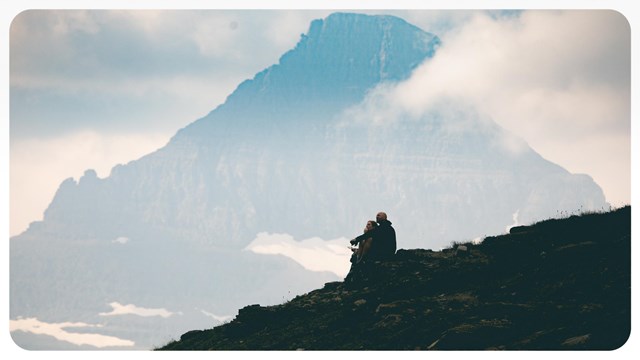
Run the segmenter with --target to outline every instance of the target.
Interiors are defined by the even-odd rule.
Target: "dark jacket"
[[[359,236],[354,239],[359,242],[371,237],[372,239],[372,246],[369,254],[368,255],[371,259],[382,260],[390,259],[395,255],[396,249],[396,236],[394,228],[391,226],[391,222],[387,220],[384,220],[379,223],[379,226],[370,231]]]

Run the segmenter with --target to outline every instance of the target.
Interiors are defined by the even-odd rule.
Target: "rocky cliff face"
[[[549,220],[530,226],[514,228],[511,234],[485,238],[481,244],[461,244],[442,251],[416,250],[400,250],[393,261],[374,263],[357,271],[350,282],[333,282],[278,306],[251,305],[243,308],[230,323],[207,330],[189,331],[160,350],[223,350],[227,349],[270,350],[320,349],[341,350],[612,350],[624,345],[630,334],[631,316],[630,269],[630,206],[610,213],[575,216],[559,220]]]

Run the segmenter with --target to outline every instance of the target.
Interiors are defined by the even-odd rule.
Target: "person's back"
[[[396,234],[391,222],[385,219],[379,220],[379,225],[377,233],[374,239],[373,248],[374,256],[378,259],[382,260],[386,260],[392,258],[395,254],[397,245],[396,242]]]

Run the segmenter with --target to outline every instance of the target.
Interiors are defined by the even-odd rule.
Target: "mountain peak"
[[[250,123],[252,127],[266,125],[260,119],[276,115],[280,120],[280,126],[298,123],[303,114],[307,122],[311,121],[308,116],[308,109],[313,108],[317,116],[331,117],[345,108],[363,100],[370,89],[383,82],[406,80],[416,67],[434,54],[440,43],[439,38],[418,28],[397,17],[348,13],[334,13],[325,18],[312,21],[306,34],[302,34],[296,46],[281,56],[277,63],[256,74],[253,78],[242,82],[224,103],[204,118],[197,121],[186,128],[186,133],[196,138],[207,137],[223,128],[227,131],[236,131],[229,128],[244,127]],[[230,113],[235,117],[232,125],[227,119]]]
[[[414,68],[427,58],[433,55],[440,42],[439,38],[420,29],[399,18],[386,15],[369,15],[350,13],[334,13],[324,19],[319,19],[312,22],[306,35],[302,35],[296,47],[281,57],[279,66],[295,66],[299,63],[304,63],[307,71],[311,70],[310,65],[319,66],[318,71],[311,71],[312,75],[325,77],[339,69],[341,76],[334,79],[345,81],[353,86],[355,82],[368,80],[370,86],[375,83],[386,80],[401,80],[407,78]]]

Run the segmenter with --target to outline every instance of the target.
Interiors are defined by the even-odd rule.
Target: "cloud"
[[[112,243],[125,244],[126,244],[131,240],[127,237],[122,237],[122,236],[113,240]]]
[[[398,84],[386,84],[374,90],[359,107],[351,110],[350,116],[369,120],[381,124],[395,118],[419,119],[430,112],[447,110],[447,104],[466,107],[483,116],[487,116],[512,133],[520,137],[544,157],[563,166],[573,173],[588,173],[602,186],[609,202],[630,203],[630,29],[625,17],[614,11],[525,11],[513,16],[500,16],[479,12],[459,26],[442,35],[442,45],[433,58],[417,68],[409,79]]]
[[[79,346],[88,345],[100,348],[111,347],[130,347],[136,345],[133,341],[122,339],[116,337],[90,333],[83,333],[71,332],[64,330],[67,328],[98,328],[102,325],[85,324],[81,322],[47,323],[37,320],[37,318],[19,318],[16,320],[10,320],[10,332],[21,331],[35,334],[52,336],[58,340],[68,342]]]
[[[109,304],[112,308],[112,311],[107,313],[99,313],[98,316],[110,316],[131,315],[135,315],[145,317],[159,316],[163,318],[167,318],[175,314],[170,312],[163,308],[159,309],[150,309],[146,308],[138,307],[132,304],[124,305],[117,302],[113,302]]]
[[[121,86],[122,81],[133,83],[187,77],[194,81],[206,76],[213,84],[221,77],[233,77],[237,84],[276,62],[281,55],[296,44],[301,33],[306,31],[312,19],[326,15],[330,11],[208,10],[189,11],[153,10],[30,10],[19,14],[12,23],[10,34],[11,42],[11,86],[40,87],[60,86],[67,89],[79,84],[84,88],[88,87],[126,90],[128,86]]]
[[[296,241],[291,235],[285,234],[271,234],[265,232],[257,234],[257,237],[244,249],[258,254],[277,255],[282,255],[290,258],[298,263],[308,270],[315,271],[327,271],[335,273],[338,277],[344,277],[348,273],[350,266],[349,259],[352,253],[348,248],[348,239],[342,238],[326,241],[316,237],[300,241]]]

